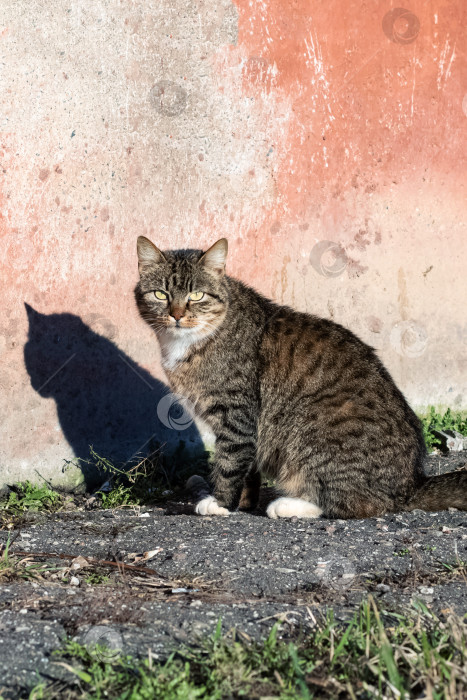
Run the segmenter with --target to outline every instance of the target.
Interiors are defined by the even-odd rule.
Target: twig
[[[114,562],[106,560],[102,560],[91,557],[84,557],[86,561],[92,564],[102,566],[108,566],[126,570],[145,573],[154,576],[167,579],[167,577],[150,568],[131,565],[120,562]],[[15,551],[10,554],[15,555],[33,557],[44,557],[64,559],[75,559],[78,555],[61,554],[50,552],[33,552]]]

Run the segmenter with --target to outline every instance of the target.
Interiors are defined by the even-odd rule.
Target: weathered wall
[[[84,455],[89,443],[124,461],[149,440],[183,436],[194,444],[199,439],[193,426],[182,431],[184,418],[169,416],[168,402],[158,405],[166,389],[153,336],[136,315],[132,294],[136,280],[135,239],[142,232],[162,247],[202,247],[225,235],[230,241],[229,271],[275,299],[343,322],[376,348],[413,404],[419,408],[431,403],[466,407],[466,208],[463,151],[467,106],[462,38],[463,0],[410,0],[399,10],[389,2],[282,0],[252,3],[242,0],[165,0],[138,2],[112,0],[21,0],[0,5],[0,50],[2,55],[1,182],[1,429],[0,484],[38,474],[56,481],[76,480],[78,473],[61,474],[62,460]]]

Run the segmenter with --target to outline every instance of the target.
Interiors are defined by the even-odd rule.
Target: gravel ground
[[[154,658],[163,658],[180,643],[188,644],[214,631],[220,618],[224,632],[234,629],[246,638],[263,639],[277,619],[282,621],[282,636],[293,636],[314,626],[330,607],[340,619],[348,619],[369,591],[388,609],[405,610],[416,597],[440,615],[467,613],[467,590],[465,575],[445,567],[467,559],[467,513],[457,511],[426,513],[419,511],[357,521],[325,520],[268,520],[261,511],[255,514],[235,513],[226,518],[195,516],[189,504],[173,503],[161,508],[77,511],[59,513],[22,526],[12,546],[12,552],[48,553],[36,560],[63,567],[60,572],[47,574],[37,581],[12,581],[0,584],[0,694],[7,698],[25,697],[37,681],[64,678],[67,672],[52,655],[68,635],[82,642],[107,642],[110,656],[119,652],[145,657],[150,649]],[[462,453],[445,457],[429,457],[426,468],[432,473],[450,471],[466,464]],[[95,571],[110,575],[108,582],[93,586],[84,580]],[[92,560],[129,563],[144,571],[97,563]],[[86,558],[79,569],[63,571],[78,556]],[[0,543],[6,541],[7,533],[0,531]],[[151,559],[142,558],[150,550]]]

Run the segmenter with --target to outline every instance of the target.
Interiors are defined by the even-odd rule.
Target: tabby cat
[[[213,490],[196,504],[198,514],[225,515],[236,508],[249,509],[256,507],[262,474],[274,480],[283,495],[268,505],[267,514],[272,518],[296,516],[304,518],[362,518],[411,509],[439,510],[454,507],[467,510],[467,472],[457,472],[429,478],[423,471],[425,448],[420,423],[373,350],[342,325],[273,303],[248,286],[224,273],[228,242],[222,238],[205,252],[197,250],[161,251],[142,235],[137,244],[140,280],[134,292],[141,317],[155,330],[160,344],[163,366],[173,390],[193,402],[196,414],[210,426],[216,438],[211,477]]]

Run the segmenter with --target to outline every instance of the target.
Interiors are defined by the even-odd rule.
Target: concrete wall
[[[466,408],[466,209],[463,146],[467,114],[465,47],[461,33],[463,0],[406,0],[403,10],[386,1],[222,0],[46,0],[9,0],[0,9],[0,50],[2,55],[1,178],[1,284],[0,349],[1,433],[0,483],[38,476],[72,484],[82,477],[78,469],[62,474],[63,460],[85,455],[89,444],[123,462],[155,440],[185,439],[193,446],[200,439],[194,426],[159,400],[167,392],[155,340],[136,314],[132,293],[137,278],[135,240],[142,232],[162,247],[203,247],[226,235],[230,244],[229,271],[277,300],[337,320],[374,345],[415,408],[435,403]]]

